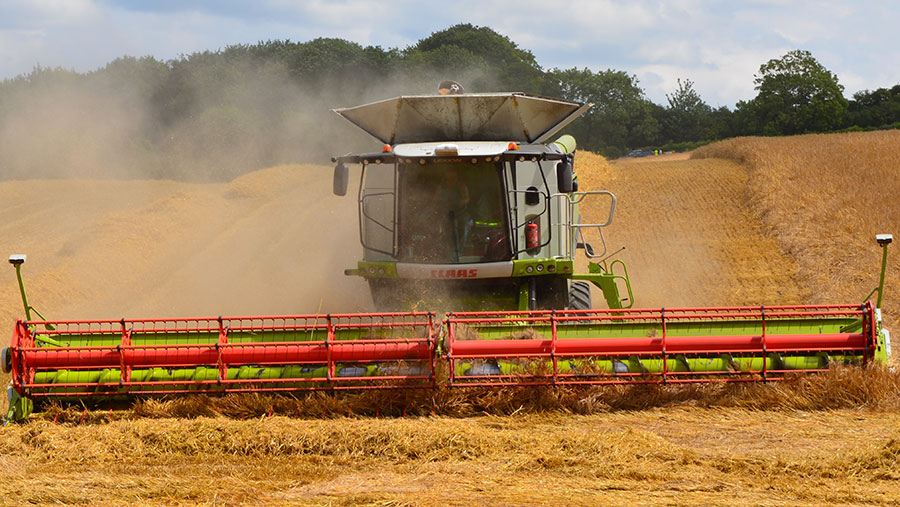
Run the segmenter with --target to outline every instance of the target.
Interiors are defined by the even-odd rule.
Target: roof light
[[[434,150],[435,155],[440,156],[454,156],[458,155],[458,146],[455,144],[441,144],[436,146]]]
[[[507,150],[510,151],[515,151],[519,150],[518,144],[514,142],[510,142],[508,145]]]
[[[384,144],[382,149],[382,153],[390,153],[392,152],[392,148],[390,144]]]

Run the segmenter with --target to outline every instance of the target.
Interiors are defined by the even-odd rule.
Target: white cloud
[[[39,26],[46,27],[76,25],[86,23],[96,19],[102,15],[102,10],[91,0],[6,0],[0,7],[0,11],[4,14],[5,22],[19,27],[30,26]]]

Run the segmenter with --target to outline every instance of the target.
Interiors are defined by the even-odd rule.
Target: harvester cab
[[[579,191],[574,168],[575,139],[567,134],[549,142],[560,130],[592,106],[518,93],[490,94],[409,96],[334,111],[384,143],[381,152],[335,157],[335,194],[346,194],[349,163],[362,165],[358,201],[363,260],[345,273],[366,278],[376,306],[385,311],[418,307],[459,310],[487,310],[590,309],[590,282],[601,290],[610,309],[629,308],[634,302],[625,264],[620,260],[610,262],[602,229],[612,222],[617,198],[608,191]],[[609,211],[599,223],[582,223],[579,206],[586,199],[605,199]],[[576,273],[575,254],[580,247],[593,261],[587,273]],[[591,230],[601,243],[597,250],[585,240],[585,230]]]

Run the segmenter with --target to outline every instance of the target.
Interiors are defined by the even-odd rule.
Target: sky
[[[849,99],[856,91],[900,85],[900,1],[851,0],[839,1],[783,0],[519,0],[515,1],[459,0],[448,2],[365,0],[156,0],[0,0],[0,80],[29,72],[36,65],[91,71],[122,55],[168,60],[199,51],[220,49],[230,45],[280,39],[301,42],[320,37],[335,37],[385,48],[404,48],[433,33],[461,22],[490,27],[532,53],[543,69],[579,67],[597,71],[611,69],[634,74],[650,99],[664,106],[677,87],[677,80],[690,79],[704,101],[717,108],[755,97],[753,78],[763,63],[795,49],[809,50],[822,65],[837,75]]]

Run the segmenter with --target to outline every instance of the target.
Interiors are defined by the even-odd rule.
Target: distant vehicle
[[[635,158],[640,157],[644,157],[654,155],[654,152],[651,150],[633,150],[624,157],[631,157]]]

